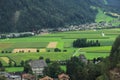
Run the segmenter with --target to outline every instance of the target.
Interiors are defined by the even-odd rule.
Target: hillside
[[[120,5],[120,0],[106,0],[107,4],[106,5],[106,10],[108,11],[115,12],[119,14],[120,14],[120,8],[119,10],[120,6],[119,3]]]
[[[108,4],[109,5],[113,6],[117,8],[120,7],[119,2],[120,4],[120,0],[107,0]]]
[[[8,32],[20,32],[37,30],[43,28],[49,28],[64,27],[68,25],[77,25],[86,23],[90,23],[95,22],[96,17],[97,13],[99,13],[97,9],[91,7],[95,6],[94,7],[104,8],[102,9],[106,11],[110,11],[119,12],[118,7],[115,6],[115,5],[119,3],[119,0],[114,0],[114,4],[112,0],[68,0],[70,1],[62,0],[25,0],[0,0],[0,31],[1,33]],[[113,5],[115,8],[116,9],[113,9]]]
[[[6,32],[27,31],[31,31],[36,30],[41,28],[45,28],[50,27],[48,28],[62,27],[66,25],[75,24],[83,24],[87,22],[87,23],[92,22],[94,22],[95,18],[96,13],[97,15],[97,10],[91,9],[93,8],[89,7],[97,4],[97,2],[93,0],[68,0],[70,1],[62,0],[27,0],[0,0],[0,32]]]

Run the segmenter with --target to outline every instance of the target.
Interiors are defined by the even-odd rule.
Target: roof
[[[66,78],[69,79],[70,78],[67,74],[61,73],[63,74],[59,74],[58,77],[60,79]]]
[[[47,63],[43,60],[32,60],[34,61],[30,61],[29,63],[32,68],[43,68],[47,66]]]
[[[45,77],[38,80],[52,80],[54,79],[48,76]]]
[[[30,80],[36,77],[32,76],[34,75],[28,74],[22,74],[22,78],[25,79],[29,79]]]

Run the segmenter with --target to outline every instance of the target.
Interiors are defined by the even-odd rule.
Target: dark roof
[[[22,74],[22,78],[32,80],[36,77],[30,74]]]
[[[29,63],[32,68],[43,68],[47,66],[46,62],[43,60],[32,60],[34,61],[30,61]]]

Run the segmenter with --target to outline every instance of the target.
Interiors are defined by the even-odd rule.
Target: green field
[[[13,49],[20,48],[30,48],[43,49],[50,50],[50,52],[42,52],[36,53],[38,52],[31,53],[0,53],[0,57],[7,57],[12,60],[14,61],[19,65],[22,60],[26,60],[33,59],[31,60],[39,59],[40,56],[44,57],[44,59],[49,58],[53,61],[64,60],[70,59],[73,56],[80,56],[78,55],[83,54],[85,55],[87,59],[91,59],[99,57],[105,57],[109,56],[109,55],[111,48],[112,45],[115,39],[120,33],[120,29],[118,28],[114,29],[104,29],[93,31],[94,30],[78,31],[58,32],[45,35],[39,35],[31,37],[21,38],[4,39],[0,39],[0,51],[10,51],[12,52]],[[98,40],[100,42],[101,46],[99,47],[95,47],[77,48],[73,48],[72,44],[74,40],[78,39],[79,38],[87,38],[87,40],[94,40],[94,41]],[[61,50],[61,52],[54,52],[54,48],[47,48],[47,47],[50,42],[57,42],[56,48],[62,49]],[[5,62],[5,61],[0,58],[0,62],[1,60],[5,67],[6,66],[9,64]],[[104,35],[106,36],[102,36],[102,33],[106,34]],[[63,50],[67,50],[67,52],[63,52]],[[7,69],[5,70],[9,71],[11,70]],[[64,68],[63,66],[62,68]]]
[[[52,52],[48,52],[50,53],[47,52],[45,53],[17,53],[13,54],[15,53],[11,54],[0,54],[0,56],[6,56],[13,60],[14,61],[18,64],[23,60],[25,61],[26,60],[33,59],[31,60],[39,59],[40,56],[44,57],[44,59],[49,58],[53,61],[56,60],[66,60],[70,58],[72,54],[73,53],[67,53],[57,52],[59,53]]]
[[[102,46],[100,47],[94,47],[82,48],[81,47],[80,52],[92,52],[105,53],[103,52],[107,53],[105,52],[110,53],[111,47],[112,46]]]
[[[113,24],[111,25],[114,26],[119,26],[120,24],[120,20],[117,18],[112,17],[105,14],[105,13],[102,9],[98,8],[97,7],[98,13],[96,16],[96,18],[95,22],[99,23],[100,22],[104,21],[105,22]],[[104,0],[105,4],[107,4],[106,0]],[[98,27],[100,27],[99,25]]]
[[[5,71],[10,72],[14,72],[19,71],[17,72],[22,71],[23,71],[23,67],[8,67],[10,68],[6,68]]]

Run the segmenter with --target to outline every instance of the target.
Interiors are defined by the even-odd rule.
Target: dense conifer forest
[[[62,0],[11,0],[0,0],[0,32],[10,32],[31,31],[36,30],[42,28],[49,28],[64,27],[67,25],[75,25],[79,24],[90,23],[95,21],[95,17],[97,13],[97,10],[90,7],[93,6],[97,6],[98,1],[94,0],[68,0],[70,1]]]

